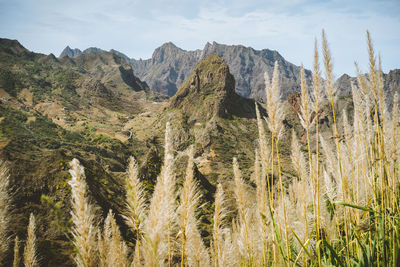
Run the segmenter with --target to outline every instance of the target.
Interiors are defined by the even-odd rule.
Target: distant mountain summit
[[[62,52],[59,57],[61,58],[67,56],[71,58],[75,58],[82,54],[106,52],[105,50],[95,47],[90,47],[82,51],[79,48],[71,49],[68,45]],[[113,50],[109,52],[112,52],[116,54],[120,53],[117,51]]]
[[[71,49],[68,45],[61,53],[59,57],[63,57],[68,56],[68,57],[73,58],[81,54],[82,52],[81,50],[76,48],[75,49]]]
[[[176,46],[171,42],[167,42],[155,50],[151,58],[146,60],[138,60],[132,59],[131,62],[135,75],[142,78],[139,79],[147,82],[152,90],[172,97],[177,91],[178,88],[189,76],[202,57],[201,50],[191,51],[186,51]]]

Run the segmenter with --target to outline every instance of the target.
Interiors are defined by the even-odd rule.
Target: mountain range
[[[279,66],[282,91],[284,92],[283,97],[299,89],[300,68],[285,60],[278,52],[267,49],[259,50],[239,45],[229,45],[219,44],[215,42],[206,44],[202,50],[187,51],[177,47],[171,41],[156,49],[150,59],[142,60],[131,59],[124,54],[114,50],[109,51],[120,56],[126,60],[132,65],[135,75],[148,84],[153,91],[172,96],[176,93],[178,88],[186,79],[197,64],[203,59],[213,53],[217,54],[225,60],[235,78],[235,89],[238,94],[247,98],[261,98],[265,97],[264,86],[264,73],[267,72],[272,76],[272,72],[275,60],[278,62]],[[103,51],[97,48],[88,48],[82,52],[78,49],[72,49],[68,46],[60,53],[60,57],[68,56],[73,58],[81,54]],[[306,75],[309,81],[311,76],[310,71],[306,70]]]
[[[279,62],[284,96],[285,130],[280,143],[282,178],[284,182],[296,175],[291,163],[290,133],[292,129],[296,131],[303,146],[306,135],[300,124],[298,116],[300,102],[298,90],[298,67],[285,61],[277,52],[266,50],[259,51],[241,46],[228,46],[215,43],[206,45],[203,50],[185,51],[168,42],[155,51],[151,59],[136,61],[115,50],[107,51],[96,48],[90,48],[83,51],[67,47],[59,57],[31,52],[25,48],[16,40],[0,39],[0,159],[7,161],[10,172],[10,182],[13,186],[13,214],[11,220],[10,234],[25,239],[29,213],[33,212],[37,217],[38,252],[43,266],[73,266],[71,256],[73,248],[58,226],[68,225],[71,209],[68,164],[72,158],[78,158],[85,168],[86,179],[92,201],[101,208],[100,216],[104,217],[110,208],[117,214],[124,214],[125,172],[129,157],[133,155],[140,165],[139,175],[145,186],[145,191],[149,196],[153,191],[155,182],[160,172],[164,150],[164,130],[167,122],[171,123],[177,183],[181,185],[186,167],[188,147],[194,146],[195,178],[203,195],[200,225],[201,233],[206,243],[210,242],[213,197],[217,183],[223,184],[228,196],[232,196],[232,158],[237,156],[244,179],[250,180],[254,162],[258,133],[255,108],[257,103],[263,116],[267,116],[265,105],[257,100],[264,97],[262,70],[272,68],[275,60]],[[330,105],[327,101],[322,101],[318,118],[321,134],[332,137]],[[390,93],[400,90],[398,69],[386,75],[385,86]],[[337,122],[341,125],[341,111],[345,109],[351,114],[352,104],[351,97],[345,95],[338,100],[337,108],[338,112]],[[122,218],[116,217],[123,237],[131,247],[135,241]],[[344,76],[340,82],[346,91],[354,78]],[[43,200],[42,195],[59,207],[58,214]],[[246,91],[246,84],[258,84],[259,90],[250,89]],[[149,83],[141,79],[140,73],[149,78]],[[10,265],[12,257],[11,253],[5,260]],[[267,142],[271,141],[267,130]],[[260,76],[253,78],[254,73]]]
[[[206,44],[202,50],[187,51],[178,47],[171,42],[168,42],[155,49],[151,58],[143,60],[138,60],[131,58],[120,52],[112,49],[110,52],[116,54],[130,63],[136,76],[147,83],[152,90],[170,97],[174,95],[179,87],[188,77],[191,72],[202,59],[213,53],[217,54],[225,60],[229,67],[235,79],[235,90],[241,96],[265,101],[264,78],[264,73],[267,72],[271,78],[275,61],[277,61],[279,67],[282,98],[286,99],[288,95],[294,92],[299,91],[300,67],[293,64],[284,59],[277,51],[266,49],[258,50],[240,45],[228,45],[220,44],[215,42]],[[347,95],[351,94],[351,82],[357,83],[357,78],[344,74],[337,79],[336,84],[339,95]],[[399,88],[400,74],[400,70],[391,70],[388,74],[384,74],[384,88],[390,92]],[[62,57],[66,56],[73,58],[81,54],[86,54],[95,52],[106,51],[94,47],[88,48],[83,51],[76,49],[71,49],[68,45],[59,56]],[[311,71],[305,70],[306,78],[309,84],[311,84]]]

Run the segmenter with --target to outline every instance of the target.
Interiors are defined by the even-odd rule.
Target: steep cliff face
[[[197,64],[199,62],[201,53],[200,50],[194,51],[186,51],[176,47],[173,43],[169,42],[156,49],[150,59],[144,60],[136,60],[132,59],[130,62],[132,65],[135,74],[142,80],[147,82],[153,91],[172,96],[176,93],[177,89],[186,79]]]
[[[387,90],[389,94],[390,95],[394,95],[394,94],[396,91],[399,95],[400,93],[400,69],[393,69],[395,70],[391,70],[388,74],[384,75],[384,85]]]
[[[168,94],[170,96],[174,95],[178,88],[189,75],[199,61],[214,52],[224,59],[229,67],[232,74],[235,78],[235,89],[238,94],[247,98],[261,98],[265,97],[264,86],[264,72],[268,72],[272,76],[274,62],[278,60],[281,77],[281,84],[284,98],[289,94],[299,89],[299,78],[300,68],[288,62],[276,51],[272,51],[267,49],[257,50],[239,45],[225,45],[214,42],[206,44],[203,50],[187,51],[180,49],[171,43],[167,43],[156,49],[151,59],[143,60],[130,60],[135,73],[139,78],[147,82],[151,88],[155,91]],[[307,77],[310,77],[310,72],[306,71]]]

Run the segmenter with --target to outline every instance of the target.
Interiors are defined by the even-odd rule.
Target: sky
[[[266,48],[277,51],[287,60],[297,65],[303,64],[308,69],[312,69],[314,42],[315,38],[320,42],[322,28],[326,31],[334,65],[334,73],[338,76],[344,73],[354,75],[354,62],[357,61],[364,72],[368,70],[366,38],[366,30],[370,30],[376,52],[382,59],[384,72],[400,67],[400,0],[326,0],[279,0],[196,0],[67,0],[0,0],[0,38],[16,39],[29,50],[46,54],[52,53],[58,56],[67,45],[83,50],[89,47],[98,47],[106,50],[115,49],[135,59],[145,59],[150,58],[154,50],[169,40],[184,50],[202,49],[206,43],[215,41],[221,44],[250,46],[257,50]]]

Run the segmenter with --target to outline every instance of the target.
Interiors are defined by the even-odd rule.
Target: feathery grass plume
[[[226,228],[225,228],[222,234],[222,238],[221,240],[222,246],[220,252],[218,256],[219,258],[219,262],[218,266],[224,267],[237,266],[239,265],[238,256],[238,254],[235,248],[235,246],[232,239],[232,234],[230,229]]]
[[[300,74],[301,78],[301,103],[299,117],[301,124],[305,130],[310,129],[315,119],[311,117],[312,107],[313,109],[313,104],[310,97],[308,92],[307,85],[304,72],[304,68],[302,64],[301,66],[301,70]]]
[[[308,209],[312,204],[312,199],[309,194],[305,194],[304,192],[311,192],[312,190],[311,185],[306,183],[306,181],[301,180],[299,181],[295,181],[289,185],[288,194],[288,198],[290,202],[290,206],[288,206],[288,219],[291,230],[295,232],[302,244],[306,243],[310,235],[309,230],[311,227],[312,218]],[[295,246],[299,252],[299,255],[302,250],[300,244],[294,242]],[[305,259],[303,256],[303,262]]]
[[[213,247],[212,245],[213,253],[213,259],[215,267],[221,266],[223,247],[224,242],[223,241],[224,221],[227,215],[227,210],[225,206],[225,201],[224,192],[221,184],[219,183],[217,186],[214,205],[215,207],[213,219]]]
[[[341,183],[343,187],[341,191],[343,195],[342,196],[344,201],[347,201],[346,187],[347,183],[347,179],[343,173],[342,164],[342,155],[340,147],[339,139],[339,135],[336,118],[335,105],[336,89],[333,84],[332,69],[332,62],[327,40],[326,35],[324,30],[322,31],[323,54],[325,70],[325,74],[330,103],[331,104],[333,121],[334,127],[334,136],[336,143],[336,151],[338,164],[337,165],[338,169],[338,174],[341,180]],[[349,230],[347,220],[343,223],[345,224],[345,231],[348,232]],[[348,239],[345,240],[348,242]]]
[[[346,201],[345,198],[347,179],[346,181],[345,176],[340,174],[339,169],[338,171],[340,162],[339,163],[338,159],[333,151],[332,145],[325,140],[321,134],[320,137],[321,146],[323,150],[325,157],[325,164],[328,168],[329,173],[331,173],[335,180],[337,186],[337,190],[336,194],[338,199],[342,201]]]
[[[367,42],[368,46],[369,62],[369,69],[370,67],[369,76],[369,82],[370,88],[373,94],[375,105],[375,107],[377,107],[378,97],[378,80],[376,66],[376,59],[374,50],[371,38],[369,31],[367,31]],[[378,111],[377,109],[376,112]]]
[[[283,133],[283,120],[285,116],[283,103],[280,98],[280,91],[278,77],[279,77],[278,64],[279,63],[275,62],[274,70],[273,74],[272,87],[269,82],[269,78],[267,74],[265,76],[266,83],[267,105],[268,118],[265,119],[272,134],[272,140],[271,144],[272,150],[272,155],[271,172],[273,175],[274,165],[274,153],[273,149],[276,148],[277,161],[278,165],[278,171],[279,183],[280,191],[282,195],[284,194],[283,189],[281,168],[280,164],[279,145],[278,147],[279,140]],[[286,243],[287,257],[290,258],[289,244],[287,236],[288,234],[288,230],[286,222],[286,215],[285,216],[285,227]],[[284,214],[286,214],[285,203],[281,203],[283,204],[283,210]],[[270,199],[270,203],[273,199],[273,190]],[[271,202],[271,207],[272,209],[273,204]],[[284,197],[281,197],[282,202]]]
[[[292,142],[291,146],[292,150],[291,159],[299,178],[299,181],[293,181],[291,190],[293,193],[293,199],[297,200],[291,202],[295,203],[291,206],[296,206],[296,211],[300,213],[298,217],[299,221],[297,225],[301,224],[305,228],[295,232],[300,236],[300,240],[304,243],[309,235],[309,225],[307,212],[307,208],[310,203],[308,195],[303,192],[310,192],[312,184],[311,176],[307,172],[307,168],[305,159],[303,154],[300,149],[300,145],[297,138],[296,134],[294,130],[292,130]]]
[[[335,201],[336,197],[335,186],[331,179],[330,175],[324,169],[324,176],[325,190],[325,194],[328,198],[331,203],[332,203]]]
[[[28,232],[27,239],[24,251],[24,265],[27,267],[33,267],[38,265],[37,258],[36,245],[36,241],[35,228],[36,228],[34,215],[31,213],[30,215],[28,228]]]
[[[393,146],[390,157],[392,161],[393,171],[392,169],[393,174],[392,185],[392,199],[394,205],[396,206],[398,201],[396,194],[398,190],[400,179],[395,179],[395,177],[399,177],[399,168],[397,166],[398,159],[400,155],[400,141],[398,140],[398,136],[400,136],[399,127],[399,121],[400,123],[399,114],[399,102],[398,93],[396,92],[394,96],[392,111],[392,134],[391,143]]]
[[[397,138],[399,135],[399,120],[400,122],[399,113],[399,97],[397,91],[394,96],[393,102],[392,113],[392,143],[394,146],[394,150],[392,153],[392,157],[391,155],[392,160],[396,162],[399,156],[399,147],[398,149],[399,144]]]
[[[320,202],[319,199],[319,150],[319,108],[321,99],[323,96],[321,89],[320,82],[319,56],[318,51],[317,40],[315,40],[314,50],[314,54],[313,79],[313,86],[315,109],[316,131],[315,137],[316,139],[315,145],[316,143],[316,159],[315,161],[316,165],[311,164],[314,175],[315,187],[313,191],[316,195],[314,197],[314,207],[316,211],[316,217],[315,226],[317,239],[319,239],[320,234],[319,231],[319,226],[320,208],[318,204]],[[320,265],[320,255],[318,252],[318,261]]]
[[[328,93],[332,103],[334,103],[336,93],[336,89],[337,89],[334,85],[333,76],[333,72],[332,60],[328,43],[325,32],[326,31],[322,30],[322,35],[323,55],[324,59],[325,75],[327,85]]]
[[[9,177],[8,170],[5,163],[0,159],[0,263],[3,259],[8,249],[9,241],[8,231],[9,227],[9,214],[11,202],[10,195],[8,190],[9,182]]]
[[[265,168],[264,170],[265,165],[261,162],[260,161],[259,151],[257,148],[255,152],[254,173],[252,177],[254,183],[256,184],[257,202],[258,213],[261,213],[260,212],[265,215],[267,214],[267,207],[268,203],[267,202],[266,181]],[[262,169],[261,171],[260,166],[261,164]]]
[[[272,186],[267,176],[267,168],[271,163],[271,157],[270,159],[271,153],[267,144],[266,135],[262,120],[260,114],[257,103],[255,103],[256,109],[257,124],[259,133],[259,146],[261,158],[261,164],[262,168],[261,175],[260,179],[261,179],[260,185],[263,193],[262,194],[263,197],[267,197],[265,190],[266,185],[267,186],[268,194],[269,199],[270,197],[270,205],[274,204],[273,203],[272,196]],[[268,77],[266,80],[266,84],[268,83],[269,85]],[[262,201],[266,203],[266,199]],[[267,183],[265,183],[266,178],[267,179]],[[265,209],[267,208],[265,205]]]
[[[325,32],[323,29],[322,31],[323,54],[324,59],[325,73],[326,81],[328,89],[328,92],[332,110],[332,113],[334,124],[335,135],[337,155],[339,163],[338,165],[339,167],[339,173],[341,177],[342,175],[341,156],[339,142],[339,135],[337,127],[335,107],[335,100],[336,90],[333,84],[332,69],[332,61]]]
[[[336,177],[340,178],[340,175],[338,171],[338,164],[339,164],[336,156],[334,152],[331,144],[327,142],[323,136],[321,134],[320,136],[320,140],[322,149],[325,156],[326,164],[330,173],[332,173],[333,176]]]
[[[104,221],[103,229],[103,233],[100,231],[97,232],[97,242],[98,246],[99,260],[98,259],[99,266],[107,266],[108,262],[108,257],[111,244],[112,240],[112,236],[111,217],[109,216],[108,215]]]
[[[291,155],[291,159],[300,180],[307,180],[308,178],[306,163],[306,161],[302,152],[301,153],[301,148],[295,132],[296,131],[292,130],[292,136],[291,151],[292,151]]]
[[[250,246],[249,235],[249,231],[247,223],[248,216],[247,203],[246,205],[247,198],[246,193],[245,184],[241,176],[237,159],[233,157],[233,167],[234,179],[235,185],[234,190],[237,206],[239,214],[239,225],[238,227],[243,234],[244,240],[242,241],[244,244],[246,253],[244,256],[247,260],[251,260],[252,255],[252,251]]]
[[[110,236],[110,232],[106,234],[105,238],[110,238],[110,239],[105,241],[108,245],[107,266],[111,267],[114,266],[118,266],[123,267],[128,266],[127,257],[128,253],[127,251],[127,247],[121,236],[119,229],[111,209],[110,209],[106,220],[110,221],[109,222],[106,231],[111,230],[111,238]],[[111,229],[108,228],[111,226]]]
[[[319,60],[318,47],[317,40],[315,40],[314,49],[314,60],[312,77],[313,83],[313,94],[315,106],[315,110],[319,107],[321,99],[323,98],[324,94],[321,87],[321,80],[320,73]],[[318,117],[315,118],[318,120]],[[317,112],[316,117],[318,114]]]
[[[89,201],[87,185],[85,179],[85,175],[83,165],[82,167],[77,159],[73,159],[70,163],[71,168],[69,171],[72,177],[72,179],[68,182],[71,187],[72,199],[71,198],[72,210],[71,212],[73,225],[72,234],[74,239],[73,243],[76,249],[76,254],[74,258],[77,266],[91,267],[97,266],[97,243],[96,238],[97,230],[96,211],[96,207]]]
[[[126,215],[123,216],[128,226],[135,232],[136,236],[136,244],[138,248],[134,250],[138,253],[133,257],[137,257],[137,261],[141,263],[140,246],[140,236],[142,231],[145,216],[146,208],[146,202],[143,185],[139,178],[139,173],[137,164],[134,157],[130,157],[129,167],[128,167],[126,183],[125,185],[126,189]]]
[[[179,216],[179,222],[181,238],[181,266],[188,264],[191,266],[204,266],[209,265],[209,256],[207,250],[204,245],[198,228],[198,222],[195,213],[196,208],[198,207],[201,196],[197,183],[194,179],[194,164],[193,160],[194,156],[194,149],[192,145],[189,149],[186,176],[180,195],[181,202],[177,212]]]
[[[267,202],[266,183],[265,181],[266,177],[265,173],[264,164],[261,164],[264,171],[260,171],[260,162],[258,149],[256,149],[254,172],[253,178],[256,185],[257,201],[257,212],[255,213],[257,220],[254,226],[260,234],[256,239],[261,240],[260,252],[262,256],[262,260],[263,261],[259,260],[259,264],[266,265],[267,263],[268,246],[269,236],[268,229],[267,225],[269,217],[267,217],[267,207],[268,203]]]
[[[266,118],[267,123],[269,128],[273,135],[279,140],[283,133],[283,122],[285,114],[283,109],[284,109],[283,103],[281,99],[280,93],[279,82],[279,76],[278,63],[276,60],[274,67],[272,82],[272,85],[270,84],[269,79],[267,72],[265,74],[265,80],[267,99],[267,108],[268,118]]]
[[[210,258],[207,249],[204,244],[197,226],[198,224],[195,219],[194,214],[189,218],[186,229],[187,233],[187,240],[188,242],[186,246],[188,266],[210,266]]]
[[[263,124],[257,103],[255,103],[256,111],[257,124],[259,133],[259,144],[261,152],[261,160],[265,162],[266,165],[268,165],[268,160],[270,153],[269,149],[268,148],[265,130]]]
[[[18,236],[15,237],[14,246],[14,254],[13,263],[13,267],[19,267],[20,258],[19,257],[19,249],[20,249],[19,245],[19,241]]]
[[[345,166],[344,169],[345,173],[350,171],[351,175],[351,179],[346,179],[355,185],[355,189],[353,186],[352,194],[351,198],[357,203],[359,202],[359,197],[360,181],[359,176],[354,173],[355,166],[354,160],[357,146],[354,140],[352,128],[349,122],[347,113],[345,108],[342,115],[343,123],[344,143],[346,147],[346,152],[347,156],[344,157],[344,159],[348,158],[348,162],[347,160],[342,161],[343,165],[346,165],[350,167]],[[358,211],[355,212],[358,214]]]
[[[342,115],[343,121],[343,126],[344,140],[349,152],[353,152],[351,151],[351,147],[353,139],[353,132],[351,128],[352,128],[348,120],[348,116],[346,110],[347,109],[343,109]],[[352,155],[352,153],[349,154]]]
[[[365,98],[362,100],[367,102],[366,103],[368,107],[368,112],[370,112],[370,106],[371,108],[373,101],[374,103],[374,98],[372,90],[371,91],[369,87],[369,83],[366,79],[366,78],[361,72],[357,63],[355,63],[355,65],[357,77],[358,84],[360,88],[355,87],[357,88],[355,89],[360,89],[359,96]],[[353,86],[354,85],[352,81],[351,86]]]
[[[150,204],[148,215],[145,221],[144,228],[146,234],[145,239],[144,258],[146,266],[152,266],[163,265],[167,259],[171,264],[172,258],[172,242],[171,238],[174,228],[175,230],[176,208],[175,202],[176,198],[175,187],[176,183],[173,168],[174,159],[173,154],[171,128],[169,122],[166,125],[165,142],[164,163],[159,176],[158,176],[154,191]]]
[[[379,55],[378,60],[378,85],[379,103],[380,110],[379,111],[381,115],[382,116],[389,115],[389,111],[387,105],[386,99],[386,95],[384,89],[383,72],[382,67],[381,58]],[[384,121],[381,122],[384,124]]]
[[[351,85],[352,91],[354,110],[353,121],[355,136],[356,143],[358,148],[353,152],[357,153],[357,158],[354,158],[360,160],[366,157],[368,153],[366,146],[367,142],[366,141],[367,125],[366,120],[367,122],[367,117],[364,108],[364,103],[362,98],[361,93],[356,86],[352,83]]]
[[[257,207],[261,210],[262,205],[261,196],[261,179],[260,162],[258,149],[256,149],[255,154],[254,168],[254,172],[252,176],[251,175],[251,180],[256,184],[257,196]]]
[[[108,245],[105,239],[106,238],[103,238],[102,234],[99,230],[97,233],[97,249],[99,254],[98,265],[101,266],[106,266],[107,262],[108,250]]]

